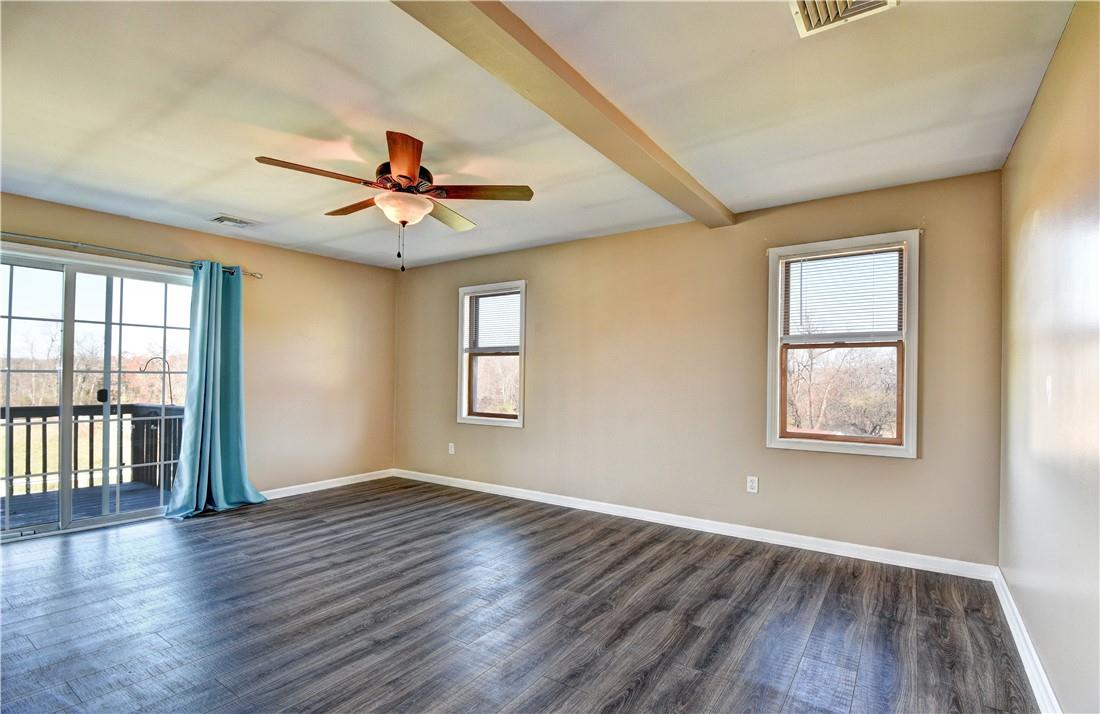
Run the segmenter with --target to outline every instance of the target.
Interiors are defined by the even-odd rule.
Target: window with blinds
[[[518,353],[520,338],[520,295],[517,291],[503,294],[473,295],[470,299],[469,342],[468,347],[471,351],[488,350],[504,350]]]
[[[809,338],[872,334],[900,337],[903,328],[904,310],[904,250],[901,246],[888,249],[849,254],[801,257],[783,261],[783,337]]]
[[[499,419],[516,426],[521,418],[522,398],[522,357],[524,282],[518,282],[465,288],[460,291],[462,310],[462,342],[460,354],[461,385],[459,399],[459,420],[475,423],[496,423]]]
[[[778,289],[772,317],[775,339],[772,386],[776,389],[769,394],[769,446],[783,446],[785,441],[800,443],[802,449],[815,442],[883,447],[906,447],[907,391],[906,356],[910,346],[908,283],[914,271],[908,260],[920,232],[908,231],[895,234],[906,239],[875,244],[875,236],[772,249],[773,283]]]

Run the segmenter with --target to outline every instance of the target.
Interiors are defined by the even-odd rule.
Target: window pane
[[[476,342],[475,347],[517,347],[520,343],[520,309],[521,297],[518,292],[509,294],[481,296],[476,297]]]
[[[75,309],[75,320],[106,322],[106,276],[83,273],[77,273],[76,278]]]
[[[11,386],[10,403],[12,407],[29,406],[46,406],[53,407],[47,412],[51,416],[59,416],[60,393],[59,388],[59,377],[57,372],[24,372],[24,373],[10,373]],[[13,413],[13,417],[22,417],[17,409]],[[36,412],[34,416],[41,416],[45,415]]]
[[[902,263],[903,253],[900,248],[875,252],[791,260],[785,263],[785,289],[783,334],[788,335],[819,335],[868,332],[896,332],[901,330]]]
[[[121,404],[130,404],[161,405],[164,381],[164,375],[159,372],[155,374],[121,374]],[[146,413],[141,416],[148,416]]]
[[[13,266],[12,307],[12,314],[16,316],[58,319],[62,318],[63,277],[60,271]]]
[[[81,408],[75,415],[74,434],[74,457],[76,470],[89,471],[97,471],[94,475],[96,484],[101,482],[101,475],[99,471],[103,464],[103,438],[111,436],[111,429],[117,420],[111,420],[106,431],[101,413]],[[108,459],[108,465],[116,465],[117,460],[116,451],[111,448]]]
[[[169,390],[167,403],[177,405],[181,407],[185,404],[187,385],[187,377],[186,373],[174,373],[169,375],[169,379],[168,388]]]
[[[170,366],[171,371],[186,371],[188,367],[189,330],[175,329],[166,329],[166,358]]]
[[[60,443],[59,418],[52,419],[35,417],[28,422],[18,418],[13,427],[13,474],[17,476],[38,475],[59,472]],[[31,492],[41,491],[41,480],[35,479],[30,485]]]
[[[32,477],[29,482],[25,479],[17,478],[9,480],[6,485],[12,495],[9,503],[5,503],[5,498],[0,498],[0,512],[8,513],[9,519],[6,525],[13,529],[54,522],[58,520],[59,483],[56,475],[46,476],[44,488],[41,477]]]
[[[805,438],[849,437],[866,440],[892,440],[898,438],[898,349],[895,345],[866,347],[855,346],[804,347],[789,345],[786,354],[786,396],[784,426],[789,435]]]
[[[126,278],[123,282],[122,307],[122,323],[153,325],[164,325],[165,291],[165,284]]]
[[[471,355],[472,365],[472,382],[470,386],[472,401],[472,411],[477,414],[508,415],[518,415],[519,405],[519,355],[498,356],[494,355]]]
[[[12,319],[11,324],[11,368],[18,370],[60,370],[62,343],[62,322]]]
[[[138,327],[123,325],[121,333],[121,343],[116,350],[116,354],[121,353],[121,370],[143,370],[151,372],[157,372],[164,371],[164,364],[162,360],[164,347],[164,330],[160,328]]]
[[[0,265],[0,315],[7,315],[9,306],[8,303],[10,286],[11,272],[11,266],[7,265]]]
[[[99,371],[82,372],[74,371],[73,376],[73,406],[89,406],[98,407],[101,403],[98,399],[98,391],[104,388],[105,383],[103,372]],[[112,373],[110,377],[111,381],[111,387],[108,394],[108,402],[116,405],[118,395],[117,374]]]
[[[111,320],[114,324],[120,322],[121,312],[122,288],[122,278],[116,277],[112,277],[113,287],[112,286],[113,293],[111,309]]]
[[[167,319],[166,324],[171,327],[181,327],[186,328],[190,326],[191,285],[167,284]]]
[[[74,370],[103,370],[104,341],[104,323],[74,323]]]

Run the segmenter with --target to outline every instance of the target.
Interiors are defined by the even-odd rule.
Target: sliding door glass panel
[[[163,497],[167,500],[178,462],[187,389],[187,376],[190,334],[191,285],[168,284],[166,288],[165,331],[165,389],[164,418],[159,439],[161,458],[160,468],[163,487]]]
[[[111,515],[118,512],[118,487],[111,435],[115,427],[112,410],[112,395],[117,393],[117,386],[113,381],[109,357],[118,339],[118,330],[110,325],[109,319],[114,298],[114,279],[103,275],[77,272],[75,276],[73,335],[72,445],[73,451],[72,476],[72,521]]]
[[[110,412],[107,434],[109,442],[109,478],[116,496],[112,504],[118,514],[165,505],[171,487],[180,447],[185,392],[190,315],[190,286],[113,276],[108,301],[109,324],[112,336],[107,362]]]
[[[21,531],[60,523],[60,422],[64,278],[60,269],[1,264],[0,296],[3,337],[3,380],[2,461],[3,480],[2,509],[3,531]]]

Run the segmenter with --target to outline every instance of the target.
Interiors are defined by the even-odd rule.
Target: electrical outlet
[[[449,442],[451,443],[448,443],[448,454],[453,455],[455,454],[455,445],[453,442]]]
[[[753,494],[758,493],[759,485],[758,478],[754,476],[746,476],[746,491]]]

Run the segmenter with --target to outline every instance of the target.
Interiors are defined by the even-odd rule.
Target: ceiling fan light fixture
[[[525,185],[436,185],[430,171],[421,164],[423,142],[409,135],[387,130],[386,135],[389,159],[375,170],[376,181],[265,156],[254,157],[258,163],[334,179],[381,191],[378,195],[327,212],[325,216],[345,216],[377,206],[382,209],[387,219],[401,226],[416,224],[427,214],[455,231],[466,231],[474,228],[475,224],[435,199],[530,201],[534,195],[532,189]],[[843,0],[849,4],[867,2],[895,2],[899,0]],[[808,0],[812,2],[825,2],[825,0]],[[828,0],[835,4],[838,0]]]
[[[400,225],[412,225],[421,221],[433,208],[433,203],[425,197],[398,191],[387,191],[375,196],[375,203],[390,221]]]

